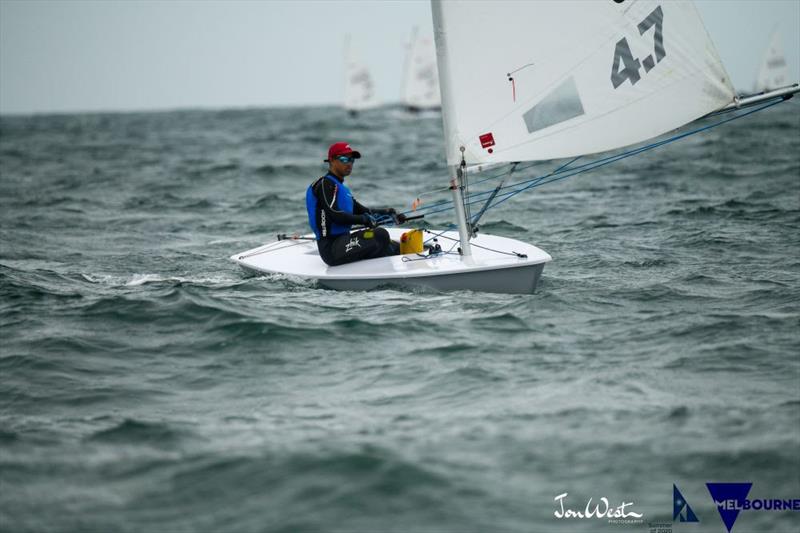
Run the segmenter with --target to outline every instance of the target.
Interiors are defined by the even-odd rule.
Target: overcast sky
[[[17,113],[63,111],[135,110],[211,107],[275,106],[340,103],[343,94],[341,68],[345,33],[352,33],[352,44],[372,70],[380,97],[385,102],[398,101],[405,46],[414,25],[432,34],[430,7],[426,0],[296,1],[33,1],[0,0],[0,113]],[[773,28],[780,27],[791,80],[800,80],[800,0],[697,0],[703,19],[738,90],[749,91]]]

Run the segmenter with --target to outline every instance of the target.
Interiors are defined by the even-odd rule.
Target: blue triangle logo
[[[741,509],[742,509],[753,483],[706,483],[708,489],[717,508],[723,522],[730,533]]]
[[[680,492],[675,483],[673,486],[673,522],[677,518],[679,518],[679,522],[699,522],[699,520],[686,500]]]

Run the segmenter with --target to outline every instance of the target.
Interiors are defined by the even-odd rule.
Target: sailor
[[[396,213],[393,208],[379,209],[370,209],[354,199],[350,190],[344,182],[346,176],[351,174],[355,160],[361,157],[360,151],[353,150],[347,142],[338,142],[329,146],[327,162],[329,166],[327,174],[317,180],[308,187],[306,195],[306,203],[310,225],[316,237],[319,253],[324,262],[332,267],[360,260],[389,256],[399,254],[399,245],[391,240],[387,230],[378,226],[379,219],[388,215],[399,223],[405,222],[405,215]],[[366,227],[357,231],[350,231],[353,224]]]

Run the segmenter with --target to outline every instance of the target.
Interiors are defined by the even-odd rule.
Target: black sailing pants
[[[324,262],[332,267],[361,260],[395,255],[399,255],[399,245],[391,240],[388,231],[379,227],[372,229],[365,229],[350,233],[328,238],[324,238],[317,241],[319,253]]]

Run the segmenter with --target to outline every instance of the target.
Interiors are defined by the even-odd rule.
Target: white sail
[[[784,55],[782,43],[782,36],[777,29],[772,32],[769,45],[766,51],[757,76],[754,88],[755,92],[767,91],[778,88],[785,87],[788,83],[788,67]]]
[[[436,60],[436,50],[432,35],[420,35],[415,26],[409,45],[406,60],[401,100],[406,107],[416,109],[435,109],[441,106],[439,83]]]
[[[686,1],[646,0],[595,0],[463,2],[432,0],[448,165],[460,163],[462,145],[467,164],[551,159],[594,153],[640,142],[681,126],[733,101],[734,89],[693,3]]]
[[[350,44],[350,35],[345,36],[344,55],[344,60],[345,64],[344,73],[345,77],[344,98],[344,107],[349,111],[358,111],[376,107],[379,103],[373,79],[369,69],[360,59]]]

